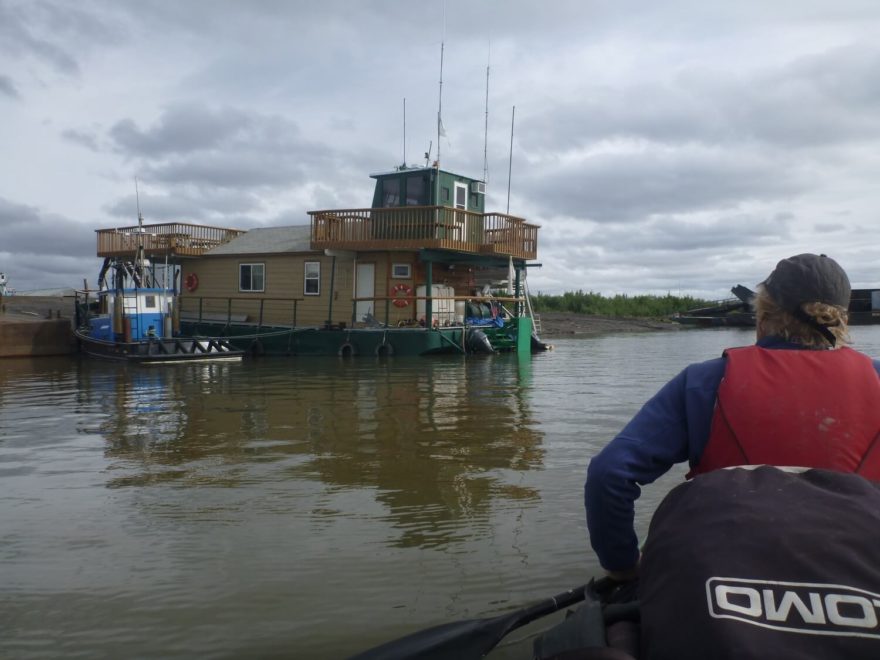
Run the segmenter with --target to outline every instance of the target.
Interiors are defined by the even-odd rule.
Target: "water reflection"
[[[77,387],[85,406],[99,406],[103,414],[96,428],[92,419],[79,429],[84,433],[100,433],[106,442],[107,488],[163,485],[234,488],[249,484],[309,480],[326,488],[358,491],[360,497],[370,495],[381,508],[374,518],[389,525],[387,544],[396,547],[436,547],[489,534],[492,506],[508,501],[535,502],[540,498],[538,489],[509,481],[509,474],[540,468],[544,457],[543,439],[529,406],[530,368],[514,359],[436,360],[339,361],[293,360],[165,365],[155,368],[82,363]],[[312,517],[338,515],[335,510],[317,508]]]
[[[398,635],[445,621],[493,615],[584,582],[598,571],[587,546],[582,500],[583,473],[590,456],[608,441],[657,388],[689,361],[717,356],[724,347],[750,342],[750,337],[726,330],[558,341],[555,350],[520,364],[514,356],[488,359],[280,360],[139,368],[70,359],[0,361],[0,516],[4,525],[0,543],[0,620],[11,623],[0,640],[1,657],[128,657],[134,647],[142,658],[265,657],[340,658]],[[636,506],[641,531],[666,490],[684,477],[648,486]],[[855,333],[859,347],[878,355],[879,326]]]

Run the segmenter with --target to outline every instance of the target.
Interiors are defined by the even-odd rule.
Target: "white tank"
[[[433,319],[441,325],[447,325],[453,323],[455,319],[456,308],[453,300],[454,292],[454,288],[444,285],[432,285],[432,305]],[[417,319],[421,321],[425,318],[426,308],[426,301],[422,299],[417,301]],[[426,297],[426,288],[424,285],[417,287],[416,292],[417,297],[422,298]],[[462,320],[463,318],[463,308],[462,310]]]
[[[462,300],[457,300],[454,305],[455,311],[455,322],[463,325],[466,311],[466,302]]]

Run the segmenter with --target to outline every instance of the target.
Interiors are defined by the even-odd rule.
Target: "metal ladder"
[[[533,331],[539,337],[542,329],[540,317],[534,313],[531,302],[528,284],[528,279],[526,273],[526,269],[523,269],[523,274],[522,283],[525,302],[525,309],[532,321]]]

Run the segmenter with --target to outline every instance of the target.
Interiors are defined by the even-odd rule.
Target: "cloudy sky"
[[[368,207],[375,173],[402,163],[422,164],[429,144],[436,158],[441,43],[444,47],[442,167],[480,178],[488,139],[488,210],[506,211],[540,225],[538,268],[529,272],[532,292],[677,293],[726,298],[732,285],[758,283],[780,258],[801,252],[825,252],[842,262],[855,286],[880,287],[877,235],[880,205],[880,4],[876,0],[620,1],[448,0],[444,3],[389,0],[154,0],[0,0],[0,268],[19,291],[79,286],[98,275],[94,229],[137,224],[136,177],[145,222],[181,221],[240,228],[306,224],[308,209]]]

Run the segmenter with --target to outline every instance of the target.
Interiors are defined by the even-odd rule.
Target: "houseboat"
[[[223,336],[239,349],[260,355],[380,356],[515,351],[523,354],[548,348],[538,337],[539,325],[529,302],[526,271],[537,255],[538,226],[512,215],[485,212],[485,182],[433,167],[403,167],[372,175],[376,188],[370,208],[311,211],[309,225],[261,228],[243,232],[182,224],[144,226],[153,253],[178,267],[180,333],[186,337]],[[98,231],[98,255],[105,256],[118,249],[113,243],[125,229]],[[222,232],[209,242],[201,239],[206,228]]]

